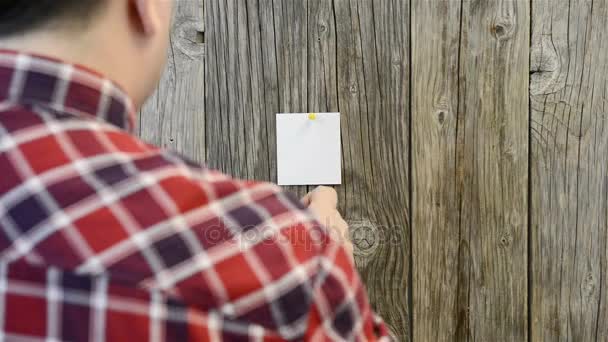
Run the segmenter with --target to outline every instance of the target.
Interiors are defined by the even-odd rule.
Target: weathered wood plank
[[[279,102],[278,112],[308,112],[308,52],[308,0],[272,0],[275,44],[275,55],[277,62],[277,91]],[[309,187],[301,186],[290,186],[286,189],[301,197],[308,192]],[[275,153],[271,158],[277,159]]]
[[[342,111],[344,185],[337,187],[341,200],[341,209],[355,231],[358,249],[357,262],[369,290],[372,303],[391,325],[398,336],[405,340],[409,339],[408,293],[409,243],[408,195],[409,191],[408,158],[409,123],[408,94],[409,85],[408,34],[409,2],[401,0],[382,1],[354,0],[260,0],[248,1],[217,0],[208,2],[206,19],[208,48],[206,108],[207,116],[207,160],[211,166],[240,177],[276,180],[275,112],[305,112]],[[288,187],[290,191],[303,196],[308,187]]]
[[[607,168],[608,164],[608,128],[606,124],[606,115],[608,56],[605,52],[608,40],[608,7],[605,1],[574,1],[534,0],[533,5],[533,20],[531,66],[531,144],[532,292],[532,338],[536,341],[607,341],[608,329],[605,324],[608,320],[606,284],[608,192]]]
[[[458,139],[459,108],[459,74],[460,32],[462,1],[441,0],[437,1],[415,1],[412,10],[412,83],[412,170],[415,181],[413,185],[413,219],[414,323],[414,341],[463,341],[469,338],[469,270],[470,264],[467,227],[460,227],[461,196],[464,190],[463,167],[462,163],[463,141]]]
[[[397,337],[404,341],[410,340],[409,273],[410,254],[409,185],[409,38],[409,1],[399,0],[376,1],[360,0],[335,0],[334,4],[337,47],[337,83],[339,106],[342,116],[343,166],[343,185],[338,187],[342,208],[350,225],[357,251],[356,262],[369,291],[371,302],[388,323]]]
[[[236,177],[275,181],[276,176],[275,112],[304,112],[308,111],[307,52],[307,1],[294,0],[286,1],[259,0],[249,1],[218,0],[209,2],[207,14],[209,50],[207,77],[207,124],[208,148],[207,153],[209,165]],[[302,197],[307,191],[307,187],[288,187]]]
[[[242,148],[240,154],[230,134],[230,120],[234,120],[237,115],[233,108],[236,95],[234,90],[229,82],[235,79],[227,79],[226,74],[229,70],[227,64],[228,36],[226,27],[228,20],[228,16],[225,12],[225,1],[207,1],[205,14],[207,47],[207,62],[205,72],[206,91],[205,96],[205,103],[208,114],[206,121],[206,132],[208,139],[206,154],[209,166],[230,174],[235,172],[231,155],[240,156],[244,155]]]
[[[159,146],[166,147],[184,154],[189,157],[200,162],[205,161],[205,103],[204,99],[205,89],[205,57],[203,0],[177,1],[174,12],[174,19],[167,65],[157,90],[145,104],[140,112],[139,131],[139,136],[144,140]]]
[[[257,1],[209,1],[207,15],[208,30],[207,37],[209,44],[206,75],[207,91],[206,95],[207,117],[207,150],[208,164],[236,177],[252,179],[270,180],[272,171],[269,157],[268,120],[271,115],[266,109],[264,80],[263,51],[260,46],[262,42],[260,38],[262,25],[258,11]]]
[[[415,341],[477,340],[482,341],[527,341],[527,250],[528,95],[529,2],[522,0],[460,1],[438,1],[422,1],[414,3],[412,47],[413,63],[412,155],[414,178],[413,191],[414,325]]]
[[[473,340],[527,341],[527,300],[528,144],[528,106],[529,62],[530,2],[525,0],[493,0],[485,2],[464,2],[461,44],[459,122],[458,138],[463,149],[460,153],[463,168],[459,174],[464,184],[461,200],[461,227],[467,227],[469,234],[470,262],[469,285],[470,329]]]

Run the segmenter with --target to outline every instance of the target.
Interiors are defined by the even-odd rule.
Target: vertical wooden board
[[[209,114],[206,119],[206,131],[208,143],[206,152],[207,162],[210,167],[218,169],[228,174],[234,175],[240,172],[244,172],[244,148],[242,140],[238,142],[241,130],[235,130],[234,121],[241,121],[241,113],[237,111],[238,97],[238,92],[241,87],[235,88],[235,84],[237,77],[235,70],[235,51],[230,51],[238,42],[234,38],[235,25],[239,25],[234,12],[228,13],[227,2],[223,0],[208,1],[206,13],[208,52],[208,64],[205,72],[207,88],[206,99],[206,109]]]
[[[309,45],[308,36],[308,12],[309,0],[272,0],[275,47],[275,52],[277,71],[277,93],[279,101],[278,112],[284,113],[291,112],[309,112],[308,101],[308,51]],[[286,189],[300,197],[304,196],[309,188],[305,186],[287,186]]]
[[[209,63],[206,73],[208,87],[207,98],[208,144],[207,155],[209,165],[235,177],[262,180],[270,180],[270,171],[268,150],[267,117],[271,115],[266,109],[264,98],[264,85],[260,28],[261,24],[256,1],[210,1],[207,19],[208,25]]]
[[[232,102],[233,92],[229,92],[230,87],[228,83],[225,53],[227,42],[227,35],[225,26],[228,19],[224,12],[220,12],[220,6],[224,7],[224,1],[216,0],[206,2],[205,20],[206,24],[207,60],[205,71],[205,81],[206,85],[205,102],[207,112],[206,123],[206,132],[208,143],[206,147],[206,157],[208,165],[228,173],[233,173],[233,165],[231,157],[234,142],[230,138],[229,123],[234,113],[229,112],[228,104]]]
[[[309,0],[308,5],[308,47],[307,51],[308,57],[308,87],[307,91],[308,97],[308,112],[338,112],[338,103],[336,45],[336,19],[332,0]]]
[[[416,2],[413,14],[414,33],[412,54],[414,62],[413,87],[413,168],[415,177],[413,193],[414,213],[414,329],[416,340],[427,341],[475,340],[486,341],[527,341],[527,212],[528,154],[528,94],[529,2],[521,0],[464,1],[460,3],[451,1]]]
[[[459,176],[462,180],[460,223],[468,235],[469,255],[462,258],[470,262],[460,267],[469,267],[469,326],[471,339],[482,341],[527,341],[527,302],[528,148],[528,89],[530,4],[527,0],[463,1],[459,91],[458,148]]]
[[[339,107],[342,114],[343,184],[337,188],[340,196],[341,208],[350,226],[350,231],[355,243],[357,265],[368,290],[372,304],[388,323],[395,336],[404,341],[410,340],[409,303],[410,224],[409,219],[409,55],[409,2],[401,0],[376,1],[360,0],[334,0],[337,49],[337,83]]]
[[[572,1],[534,0],[533,5],[533,17],[530,96],[531,100],[531,143],[532,293],[532,339],[536,341],[604,341],[608,339],[605,283],[608,193],[607,168],[608,130],[606,126],[606,98],[608,90],[606,80],[608,57],[605,52],[608,39],[607,23],[608,7],[605,1]]]
[[[275,38],[279,89],[279,110],[283,112],[307,112],[308,98],[307,92],[308,86],[307,56],[308,44],[308,0],[273,0],[273,19]]]
[[[279,112],[308,112],[307,55],[308,51],[307,28],[307,1],[294,0],[284,1],[260,0],[249,1],[218,0],[209,2],[207,14],[209,51],[209,62],[206,74],[208,87],[207,98],[207,129],[208,143],[207,156],[209,165],[237,177],[276,181],[276,169],[275,114]],[[307,187],[288,187],[302,197],[306,193]]]
[[[463,341],[469,337],[469,308],[468,297],[470,260],[467,227],[460,227],[461,198],[464,184],[462,157],[462,141],[458,141],[459,101],[459,82],[460,36],[462,1],[440,0],[436,1],[417,1],[412,4],[412,136],[413,208],[413,247],[414,341]]]
[[[265,100],[267,89],[267,85],[265,78],[266,67],[264,62],[263,39],[263,26],[269,26],[269,22],[264,22],[260,9],[261,5],[257,1],[243,0],[242,3],[246,11],[246,21],[248,25],[249,59],[244,61],[242,65],[251,69],[250,73],[251,99],[251,124],[244,127],[254,128],[246,138],[250,143],[251,148],[248,151],[248,155],[252,161],[251,172],[251,178],[269,181],[276,178],[276,171],[273,167],[275,156],[270,153],[270,146],[275,144],[273,136],[269,135],[270,126],[274,126],[274,116],[271,108]]]
[[[278,69],[277,65],[278,61],[276,47],[276,41],[274,19],[274,10],[272,0],[260,0],[257,4],[258,13],[260,21],[259,24],[262,73],[262,82],[263,96],[262,100],[264,104],[265,111],[264,115],[266,119],[266,129],[268,149],[267,154],[268,158],[269,176],[271,181],[276,182],[277,178],[276,155],[276,132],[275,113],[279,113],[279,83],[277,71]]]
[[[158,89],[144,105],[140,111],[139,134],[142,139],[156,145],[172,149],[200,162],[205,161],[205,81],[204,77],[205,63],[204,25],[203,0],[192,0],[175,2],[173,27],[171,33],[170,45],[167,65],[160,82]]]

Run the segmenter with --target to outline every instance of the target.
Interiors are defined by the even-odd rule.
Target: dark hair
[[[23,33],[39,28],[44,25],[55,22],[59,23],[80,24],[86,24],[106,0],[0,0],[0,37]]]

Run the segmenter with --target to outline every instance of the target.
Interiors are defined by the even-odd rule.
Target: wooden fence
[[[173,149],[237,177],[276,181],[275,112],[342,112],[343,185],[337,187],[343,212],[351,225],[357,250],[357,265],[369,291],[371,302],[401,341],[606,341],[608,337],[607,275],[608,179],[607,69],[608,65],[608,0],[178,0],[167,69],[159,89],[141,111],[140,134],[145,140]],[[289,187],[291,191],[304,195],[307,187]]]

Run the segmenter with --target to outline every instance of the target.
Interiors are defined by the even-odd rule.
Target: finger
[[[308,192],[305,196],[301,198],[301,202],[306,206],[308,207],[311,203],[312,197],[312,192]]]
[[[336,224],[337,228],[342,236],[343,241],[350,241],[350,237],[349,233],[348,224],[342,217],[340,217],[336,219]]]
[[[333,208],[337,208],[337,193],[334,188],[324,186],[320,186],[312,190],[310,199],[311,203],[314,202],[319,202],[319,204],[326,206],[330,206]]]

